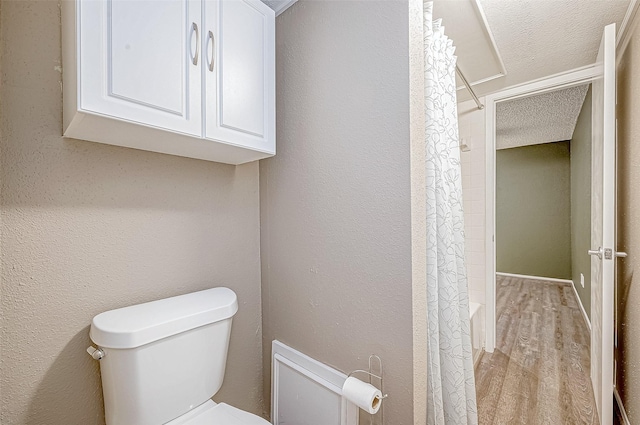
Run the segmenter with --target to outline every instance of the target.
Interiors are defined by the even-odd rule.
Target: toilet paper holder
[[[369,384],[374,385],[371,381],[371,378],[376,378],[379,382],[379,388],[382,395],[380,399],[381,403],[385,399],[389,397],[389,395],[384,393],[383,380],[383,366],[382,361],[380,357],[374,354],[369,356],[368,366],[368,370],[359,369],[351,371],[346,377],[350,377],[357,373],[362,373],[368,375],[369,379]],[[381,423],[384,423],[384,407],[382,404],[380,407]],[[372,364],[374,360],[377,361],[378,369],[376,372],[379,374],[374,373]]]

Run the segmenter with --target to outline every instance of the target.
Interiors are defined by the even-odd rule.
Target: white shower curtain
[[[456,63],[453,42],[446,37],[440,21],[432,21],[433,3],[424,3],[425,94],[426,128],[427,246],[428,393],[427,408],[427,424],[432,425],[474,425],[478,423],[470,328],[469,300],[464,255],[464,230],[455,72]]]

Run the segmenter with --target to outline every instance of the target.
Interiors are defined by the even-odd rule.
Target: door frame
[[[495,235],[496,223],[495,219],[496,199],[496,105],[501,102],[518,99],[590,83],[603,75],[603,67],[594,64],[529,82],[485,96],[485,139],[486,143],[485,186],[485,301],[485,351],[490,352],[495,351],[496,341],[496,252]]]

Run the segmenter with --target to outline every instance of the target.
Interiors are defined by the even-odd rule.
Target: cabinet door
[[[202,136],[202,48],[201,39],[202,2],[198,0],[135,0],[77,0],[77,20],[79,39],[79,109],[155,127],[198,136]]]
[[[205,137],[231,144],[244,146],[251,149],[275,154],[275,16],[273,10],[258,0],[227,0],[213,1],[205,0],[205,23],[204,42],[206,99],[205,106]]]

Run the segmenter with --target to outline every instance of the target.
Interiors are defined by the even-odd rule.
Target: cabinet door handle
[[[208,42],[210,43],[211,47],[211,55],[210,60],[208,65],[209,71],[213,72],[214,68],[215,54],[215,40],[212,31],[208,31]]]
[[[197,24],[194,21],[192,24],[191,39],[193,38],[193,34],[195,33],[196,41],[196,50],[192,60],[193,65],[197,65],[199,57],[200,42],[199,31]]]

